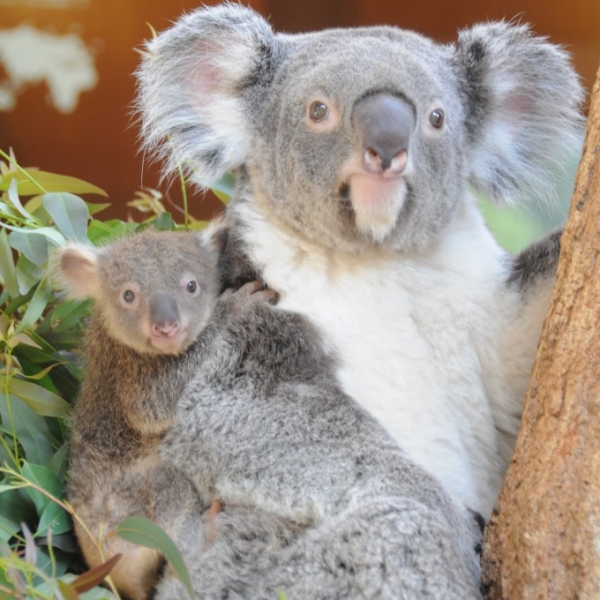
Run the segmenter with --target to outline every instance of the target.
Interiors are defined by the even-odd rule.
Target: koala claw
[[[253,306],[255,302],[264,301],[271,304],[276,304],[279,298],[279,294],[274,290],[266,288],[263,282],[256,280],[247,283],[237,290],[229,288],[222,294],[221,299],[232,303],[236,308],[241,309],[248,306]]]
[[[218,500],[214,500],[208,510],[204,513],[203,518],[205,529],[205,541],[208,546],[212,545],[216,540],[218,533],[218,529],[215,520],[217,515],[222,512],[224,507],[222,502]]]

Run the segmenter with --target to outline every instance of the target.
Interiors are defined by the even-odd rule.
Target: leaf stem
[[[24,175],[35,185],[40,189],[42,193],[48,193],[48,191],[34,178],[23,168],[10,156],[5,153],[1,148],[0,151],[0,156],[2,157],[15,167]]]

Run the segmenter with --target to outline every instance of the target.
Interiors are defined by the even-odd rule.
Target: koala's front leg
[[[508,275],[502,285],[497,308],[498,333],[495,342],[498,349],[498,364],[489,370],[488,385],[495,399],[493,407],[495,424],[500,436],[500,453],[507,466],[511,456],[520,423],[523,399],[528,385],[540,335],[551,297],[560,250],[560,237],[563,231],[555,231],[530,245],[510,261]]]
[[[133,600],[144,600],[149,597],[164,561],[163,556],[156,550],[133,544],[118,537],[113,531],[123,519],[133,516],[142,516],[150,519],[160,526],[174,541],[184,556],[199,544],[202,536],[202,514],[206,508],[191,482],[177,469],[161,461],[158,456],[152,455],[132,461],[108,472],[97,472],[85,484],[94,494],[89,494],[87,489],[71,493],[70,499],[79,517],[101,545],[102,555],[83,527],[76,520],[75,531],[85,558],[92,569],[118,553],[123,555],[111,573],[111,577],[118,590]]]

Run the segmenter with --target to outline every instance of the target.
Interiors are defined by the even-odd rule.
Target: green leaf
[[[18,283],[14,261],[11,249],[8,242],[8,238],[5,229],[0,229],[0,278],[5,288],[12,299],[19,295]]]
[[[69,445],[66,441],[57,451],[49,462],[48,467],[57,477],[61,482],[63,481],[66,469],[67,463],[67,456],[69,448]]]
[[[130,517],[123,520],[117,527],[115,531],[122,539],[140,545],[155,549],[161,552],[182,581],[192,599],[194,596],[187,568],[176,546],[169,536],[157,525],[147,518],[141,517]]]
[[[17,190],[17,183],[14,179],[9,184],[7,196],[11,203],[23,217],[27,220],[31,220],[32,216],[26,211],[20,201]]]
[[[68,513],[59,505],[53,502],[50,502],[41,514],[37,530],[35,534],[37,536],[46,535],[48,529],[50,528],[53,534],[59,535],[68,532],[73,528]]]
[[[67,193],[48,193],[43,198],[43,205],[45,209],[52,218],[56,226],[67,240],[88,243],[87,236],[87,223],[90,215],[87,205],[82,199],[75,195]]]
[[[111,219],[113,220],[106,221],[92,220],[88,228],[88,237],[94,244],[98,244],[100,241],[105,242],[110,241],[125,234],[131,233],[138,226],[134,223],[127,223],[117,219]]]
[[[211,221],[203,220],[199,220],[191,222],[188,225],[188,229],[195,230],[202,230],[206,228],[210,222]]]
[[[12,231],[20,231],[28,235],[39,235],[45,237],[55,245],[60,246],[66,246],[67,243],[64,237],[58,230],[52,227],[23,228],[10,225],[6,223],[2,223],[3,227]]]
[[[40,281],[44,274],[44,270],[28,259],[25,255],[21,255],[18,260],[16,269],[18,284],[19,282],[19,291],[21,295],[26,295],[32,287]]]
[[[7,518],[0,513],[0,541],[4,542],[8,542],[20,529],[20,523],[11,520]]]
[[[45,276],[41,280],[36,289],[22,318],[20,323],[16,330],[18,332],[31,328],[42,315],[52,297],[52,291],[47,277]]]
[[[45,465],[50,461],[54,453],[49,440],[50,438],[46,422],[44,418],[34,413],[27,404],[11,394],[9,398],[11,409],[9,413],[5,395],[0,400],[0,413],[4,427],[8,429],[14,428],[17,439],[22,447],[26,458],[30,462]],[[9,419],[12,415],[12,425]],[[42,387],[38,389],[45,391]]]
[[[22,229],[12,231],[8,238],[11,247],[21,253],[30,261],[34,264],[40,267],[46,263],[48,259],[48,241],[43,236],[32,234],[34,230],[26,230]]]
[[[0,183],[0,191],[7,191],[12,180],[16,180],[18,184],[18,193],[21,195],[33,195],[50,192],[67,192],[75,194],[91,193],[100,195],[107,196],[106,192],[100,188],[77,178],[41,171],[34,169],[28,169],[27,171],[30,177],[21,172],[9,173]]]
[[[88,300],[72,300],[62,302],[53,310],[50,319],[51,326],[53,330],[58,332],[66,329],[70,329],[78,323],[89,311],[92,302]]]
[[[22,469],[22,475],[30,482],[36,485],[58,499],[62,499],[62,487],[57,477],[48,469],[40,465],[32,464],[24,461]],[[55,503],[49,497],[34,488],[28,487],[26,490],[36,507],[38,515],[42,515],[47,506],[51,503]]]
[[[6,519],[19,524],[19,530],[21,522],[30,522],[35,518],[36,514],[35,508],[27,492],[23,489],[14,489],[0,493],[0,514]]]
[[[227,204],[230,198],[233,194],[235,189],[236,184],[236,180],[235,176],[231,173],[226,173],[211,189],[218,199]]]
[[[22,380],[12,377],[8,383],[8,388],[10,392],[25,402],[35,414],[42,416],[63,417],[67,416],[71,411],[70,405],[61,397],[32,382]]]
[[[176,228],[176,224],[169,212],[164,212],[159,215],[152,221],[148,223],[148,225],[160,231],[167,230],[172,230]]]
[[[109,203],[97,204],[99,203],[92,203],[86,202],[89,212],[90,215],[94,215],[102,211],[111,206],[111,204]]]

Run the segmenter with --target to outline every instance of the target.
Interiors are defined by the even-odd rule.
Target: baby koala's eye
[[[329,114],[329,109],[325,103],[318,101],[314,101],[310,106],[309,111],[309,115],[310,119],[314,122],[320,122],[326,119]]]
[[[128,289],[124,291],[122,296],[124,301],[127,303],[131,303],[134,302],[136,297],[134,292],[132,290]]]
[[[197,282],[193,280],[192,280],[188,282],[186,288],[189,293],[194,294],[197,290],[198,289]]]
[[[443,126],[444,120],[444,111],[440,108],[435,108],[429,115],[429,122],[434,128],[439,129]]]

